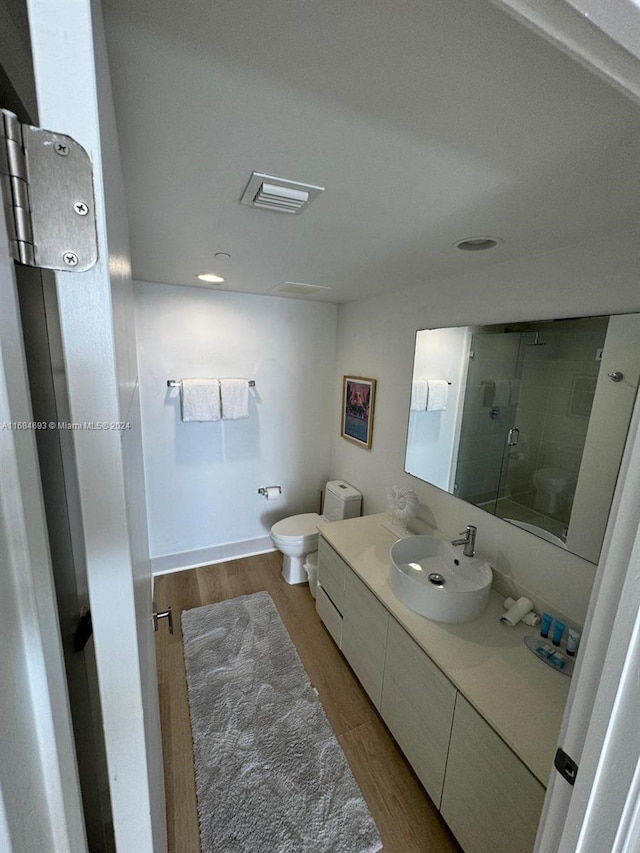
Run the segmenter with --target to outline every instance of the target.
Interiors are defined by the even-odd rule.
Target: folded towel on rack
[[[412,383],[411,400],[410,409],[413,411],[425,411],[427,406],[428,392],[428,385],[426,380],[422,379],[414,379]]]
[[[249,414],[248,408],[249,400],[249,383],[248,379],[230,378],[220,379],[222,407],[222,418],[226,420],[235,419],[247,418]]]
[[[448,381],[443,379],[431,379],[427,380],[428,386],[428,398],[426,407],[426,411],[443,411],[447,409],[447,405],[449,389]]]
[[[220,420],[221,416],[220,383],[217,379],[182,379],[181,384],[181,416],[183,422],[197,422],[216,421]]]

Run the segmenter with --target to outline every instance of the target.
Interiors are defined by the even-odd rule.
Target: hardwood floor
[[[156,645],[166,789],[169,853],[200,853],[192,747],[180,620],[181,611],[218,601],[263,590],[269,592],[294,643],[348,760],[381,834],[385,853],[460,853],[460,848],[421,786],[383,722],[318,617],[307,585],[289,586],[281,577],[281,554],[273,553],[156,577],[154,599],[159,610],[171,605],[174,615],[174,634],[170,635],[163,624],[158,632]]]

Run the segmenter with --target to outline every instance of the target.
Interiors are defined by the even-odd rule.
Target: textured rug
[[[195,763],[202,852],[210,853],[373,853],[382,847],[376,826],[296,651],[268,593],[262,592],[190,610],[181,614]]]

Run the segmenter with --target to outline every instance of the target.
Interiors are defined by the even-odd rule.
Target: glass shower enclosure
[[[551,541],[564,539],[569,521],[574,491],[582,458],[608,323],[607,317],[478,328],[471,337],[454,488],[457,496],[501,517],[548,533]]]

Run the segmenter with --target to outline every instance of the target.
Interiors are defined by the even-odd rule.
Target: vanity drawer
[[[319,582],[316,588],[316,610],[322,621],[339,648],[341,648],[342,642],[342,625],[343,621],[342,616],[332,603]]]
[[[320,535],[319,540],[318,580],[326,594],[340,613],[343,613],[346,570],[351,571],[345,562]]]

